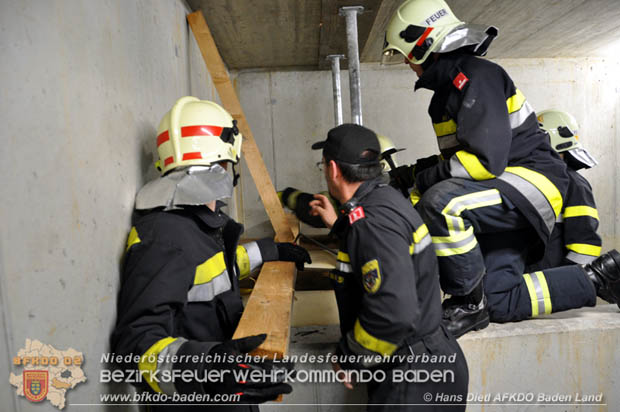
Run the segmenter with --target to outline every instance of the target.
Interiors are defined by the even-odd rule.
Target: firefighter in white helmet
[[[537,116],[540,126],[549,136],[552,148],[556,150],[567,165],[570,182],[563,209],[560,217],[557,221],[544,257],[540,262],[531,266],[528,270],[536,270],[575,263],[584,264],[591,262],[600,255],[602,242],[597,232],[599,224],[599,218],[591,185],[577,170],[593,167],[598,163],[589,153],[578,140],[579,126],[575,118],[567,112],[552,109],[539,112]]]
[[[276,243],[270,238],[238,245],[243,228],[221,211],[221,199],[232,196],[233,178],[226,170],[227,163],[239,163],[242,137],[232,116],[217,104],[192,97],[183,97],[177,101],[159,124],[157,143],[162,176],[148,183],[137,195],[135,216],[128,240],[123,265],[116,326],[111,339],[112,350],[119,355],[129,355],[138,361],[122,365],[122,369],[138,369],[145,377],[139,388],[149,392],[165,394],[171,397],[175,394],[237,394],[238,398],[227,398],[226,403],[254,404],[274,399],[281,394],[291,392],[291,387],[280,378],[263,382],[236,380],[233,372],[249,368],[269,372],[276,366],[270,361],[242,363],[235,355],[243,355],[259,346],[265,340],[265,335],[231,339],[243,311],[238,282],[265,261],[276,260],[294,261],[299,269],[311,259],[305,249],[290,243]],[[173,372],[188,374],[196,378],[169,380],[155,378]],[[198,379],[210,371],[218,371],[223,378],[204,383]],[[258,410],[254,405],[240,405],[233,410]],[[152,405],[152,410],[169,410],[172,406]],[[173,410],[184,410],[190,406],[176,405]],[[291,364],[283,363],[280,367],[290,368]],[[221,408],[216,404],[208,410]]]
[[[498,32],[494,27],[476,26],[459,21],[444,0],[407,0],[397,9],[387,26],[384,59],[389,60],[399,56],[419,77],[414,89],[427,88],[434,92],[429,108],[441,156],[422,170],[416,167],[413,192],[423,196],[416,206],[429,228],[439,263],[442,289],[452,297],[444,302],[444,323],[455,336],[486,327],[490,320],[499,322],[514,321],[553,312],[595,304],[596,293],[608,287],[614,300],[620,298],[620,256],[614,250],[584,267],[577,265],[523,275],[525,265],[540,259],[562,207],[569,183],[565,165],[549,145],[543,131],[539,129],[535,113],[523,94],[499,65],[481,58]]]

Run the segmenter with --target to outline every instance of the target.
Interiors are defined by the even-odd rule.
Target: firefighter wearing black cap
[[[490,319],[498,322],[513,321],[548,313],[595,304],[596,293],[602,297],[612,295],[611,302],[620,299],[620,255],[614,250],[585,267],[573,266],[522,275],[527,262],[539,260],[562,209],[569,182],[565,165],[549,145],[545,135],[538,127],[535,114],[524,96],[501,66],[477,57],[483,55],[497,33],[497,28],[471,25],[458,21],[444,0],[407,0],[397,10],[388,24],[384,57],[403,57],[419,77],[415,89],[426,88],[434,91],[429,110],[442,156],[422,170],[416,167],[413,197],[424,195],[416,206],[429,228],[439,262],[442,289],[453,297],[444,301],[444,322],[456,336],[486,327]]]
[[[315,195],[292,187],[288,187],[278,193],[279,198],[283,206],[292,210],[300,221],[317,228],[324,228],[325,226],[320,217],[311,215],[310,210],[309,203],[313,200]],[[397,163],[393,155],[405,149],[397,149],[393,142],[389,137],[381,135],[377,135],[381,150],[381,163],[383,166],[383,171],[387,173],[397,168]],[[340,209],[340,203],[331,197],[327,191],[319,193],[319,194],[327,197],[335,209]],[[400,187],[396,181],[390,183],[408,197],[407,186]]]
[[[198,403],[261,403],[291,391],[291,386],[282,381],[282,374],[276,379],[263,382],[235,380],[234,372],[249,369],[271,371],[275,365],[269,361],[246,362],[240,357],[259,346],[265,340],[265,334],[236,340],[231,338],[243,311],[238,281],[265,261],[276,260],[295,261],[299,269],[311,259],[304,249],[289,243],[276,243],[269,238],[242,245],[237,245],[243,228],[222,212],[220,199],[232,196],[233,178],[225,171],[226,161],[235,164],[239,161],[242,138],[231,115],[215,103],[191,97],[182,97],[160,122],[157,140],[162,176],[148,183],[137,195],[134,225],[131,230],[123,264],[116,325],[111,338],[111,350],[119,355],[130,355],[139,359],[120,366],[124,369],[139,370],[143,377],[142,390],[171,397],[177,394],[203,395]],[[220,373],[219,378],[204,382],[206,371]],[[232,406],[232,410],[258,410],[254,405]],[[177,405],[174,410],[201,410],[206,408]],[[151,410],[170,410],[171,406],[151,405]],[[185,378],[165,379],[173,373],[185,373]],[[211,405],[207,410],[217,410],[218,405]],[[288,363],[278,365],[290,368]]]
[[[385,183],[379,162],[379,147],[375,133],[359,125],[344,124],[329,131],[327,140],[313,144],[312,149],[322,149],[324,173],[330,194],[343,205],[340,215],[333,209],[330,202],[322,195],[310,203],[314,214],[319,215],[340,239],[337,268],[331,274],[338,305],[342,337],[336,353],[346,356],[335,368],[347,370],[365,368],[386,370],[386,380],[368,383],[369,410],[465,410],[468,382],[468,371],[464,356],[454,337],[441,326],[441,308],[437,264],[428,230],[415,210],[399,192]],[[395,379],[404,372],[413,370],[440,370],[451,376],[440,383],[412,383]],[[458,406],[441,405],[438,394],[443,394]],[[425,363],[419,359],[425,354],[437,361]],[[411,357],[403,362],[388,361],[399,356]],[[423,397],[426,392],[432,394],[433,402]]]

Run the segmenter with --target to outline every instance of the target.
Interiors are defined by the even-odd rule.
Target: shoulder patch
[[[381,283],[381,276],[378,262],[377,258],[367,262],[362,266],[362,277],[363,285],[365,289],[368,293],[373,294],[377,292],[380,287]]]
[[[458,72],[460,73],[453,79],[453,83],[455,87],[459,90],[462,90],[465,85],[469,80],[462,72]]]
[[[362,206],[359,206],[355,208],[348,214],[349,221],[351,225],[357,221],[366,217]]]

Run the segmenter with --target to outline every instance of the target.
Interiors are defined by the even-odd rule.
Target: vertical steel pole
[[[364,8],[361,6],[351,6],[349,7],[342,7],[338,10],[340,15],[345,17],[348,52],[348,66],[350,85],[351,121],[362,126],[362,112],[361,93],[360,70],[357,21],[357,14],[363,12]]]
[[[326,59],[331,61],[332,76],[333,94],[334,105],[335,127],[343,123],[342,106],[341,90],[340,75],[340,59],[345,57],[343,55],[328,55]]]

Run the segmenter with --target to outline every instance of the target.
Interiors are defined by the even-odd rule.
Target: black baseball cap
[[[376,134],[371,130],[360,125],[347,123],[337,126],[329,131],[326,140],[314,143],[311,147],[314,150],[323,149],[323,156],[330,159],[352,164],[362,164],[379,163],[380,145]],[[364,157],[361,155],[366,151],[374,151],[378,156]]]

